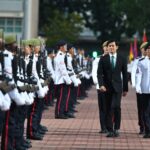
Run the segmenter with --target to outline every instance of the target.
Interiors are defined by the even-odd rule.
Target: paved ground
[[[141,135],[138,134],[139,130],[138,131],[137,118],[137,113],[135,97],[135,93],[133,89],[130,89],[128,96],[122,99],[122,116],[121,133],[120,137],[114,138],[106,138],[104,134],[98,134],[99,129],[98,110],[97,101],[97,97],[95,88],[94,87],[88,92],[89,96],[87,99],[80,101],[81,103],[77,108],[78,112],[75,119],[59,120],[61,119],[54,119],[54,108],[50,106],[50,109],[45,111],[42,121],[42,124],[47,126],[49,130],[42,141],[32,141],[33,148],[30,150],[146,150],[150,150],[150,139],[143,139]]]

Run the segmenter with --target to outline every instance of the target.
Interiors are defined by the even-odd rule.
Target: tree
[[[69,14],[66,16],[62,15],[62,13],[56,10],[52,13],[54,13],[53,18],[49,18],[48,23],[44,25],[43,30],[46,34],[47,40],[47,45],[51,46],[52,45],[56,43],[57,43],[58,40],[63,39],[64,39],[70,42],[75,42],[78,38],[79,34],[82,30],[82,21],[81,17],[77,14],[73,13]]]
[[[42,26],[48,21],[47,18],[53,18],[53,14],[50,12],[53,10],[58,10],[62,13],[67,12],[68,14],[76,12],[82,16],[84,16],[83,17],[85,21],[85,27],[89,28],[94,32],[97,37],[103,41],[108,39],[113,38],[119,39],[123,37],[129,38],[133,36],[136,32],[140,33],[141,36],[145,27],[148,36],[150,33],[150,20],[148,19],[150,15],[150,5],[149,0],[95,0],[50,0],[52,1],[46,0],[41,0],[41,13],[39,14],[45,14],[41,17],[42,19]],[[50,17],[45,17],[48,16]]]

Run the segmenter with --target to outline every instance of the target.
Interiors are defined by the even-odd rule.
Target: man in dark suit
[[[122,96],[126,96],[128,89],[127,67],[127,63],[126,59],[117,52],[118,46],[117,42],[115,40],[111,40],[107,42],[107,47],[110,53],[102,57],[100,61],[98,66],[98,70],[97,74],[99,85],[100,88],[98,89],[102,92],[105,92],[106,100],[106,125],[108,132],[107,137],[115,137],[119,136],[119,132],[121,120],[121,98]]]

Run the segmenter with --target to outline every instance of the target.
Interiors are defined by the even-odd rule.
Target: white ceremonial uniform
[[[75,87],[78,87],[79,83],[80,85],[81,83],[80,79],[77,78],[72,65],[72,58],[71,54],[67,53],[66,56],[67,54],[67,68],[68,74],[72,74],[70,76],[70,78],[72,81]]]
[[[84,71],[84,76],[86,79],[90,79],[90,76],[87,72],[87,70]],[[85,59],[83,59],[83,64],[84,68],[87,68],[87,63],[89,62]]]
[[[136,85],[137,79],[136,74],[138,63],[141,58],[144,58],[144,56],[140,57],[139,57],[134,60],[132,64],[131,75],[131,79],[132,87],[135,87]]]
[[[2,91],[0,91],[0,110],[5,111],[9,110],[10,109],[11,101],[10,97],[9,97],[8,93],[4,94],[3,95]],[[0,72],[2,76],[2,67],[0,62]],[[1,80],[0,82],[1,84]]]
[[[55,71],[52,65],[52,59],[49,57],[47,57],[47,68],[48,70],[51,74],[51,76],[54,82],[55,82]]]
[[[150,94],[150,60],[147,55],[146,57],[139,61],[138,63],[138,67],[136,72],[137,76],[137,84],[136,89],[138,93],[149,94]]]
[[[34,53],[33,61],[32,70],[32,74],[37,80],[37,84],[39,88],[39,90],[37,92],[39,98],[44,98],[45,96],[47,91],[44,91],[46,90],[42,87],[41,82],[38,75],[37,71],[36,64],[38,60],[38,55],[35,55]]]
[[[71,84],[72,81],[71,80],[68,74],[64,61],[65,54],[63,52],[59,51],[58,52],[55,58],[54,59],[55,69],[55,73],[56,77],[55,78],[55,83],[54,81],[55,85],[64,84],[64,83],[68,85]]]
[[[7,78],[8,77],[10,79],[12,80],[7,84],[15,84],[13,77],[12,70],[12,63],[13,57],[12,53],[7,50],[4,50],[4,54],[7,54],[8,56],[9,57],[4,57],[4,72]],[[25,97],[22,97],[19,92],[17,88],[14,88],[13,90],[8,93],[10,97],[16,104],[21,106],[25,104]]]
[[[98,81],[97,74],[98,65],[100,60],[100,57],[99,57],[95,58],[95,60],[93,61],[92,68],[92,76],[94,84],[96,85],[96,89],[99,89]]]

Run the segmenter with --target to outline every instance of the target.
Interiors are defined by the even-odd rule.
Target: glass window
[[[13,19],[7,19],[7,26],[13,26]]]
[[[13,32],[13,27],[7,27],[6,30],[6,32]]]
[[[0,19],[0,26],[4,26],[5,24],[5,20],[4,19]]]
[[[15,24],[17,26],[22,26],[22,23],[21,19],[16,19]]]
[[[22,19],[18,18],[0,18],[0,28],[3,28],[6,33],[8,32],[9,33],[16,33],[14,32],[21,33],[22,31]]]
[[[15,32],[21,32],[21,30],[22,32],[21,27],[15,27]]]

